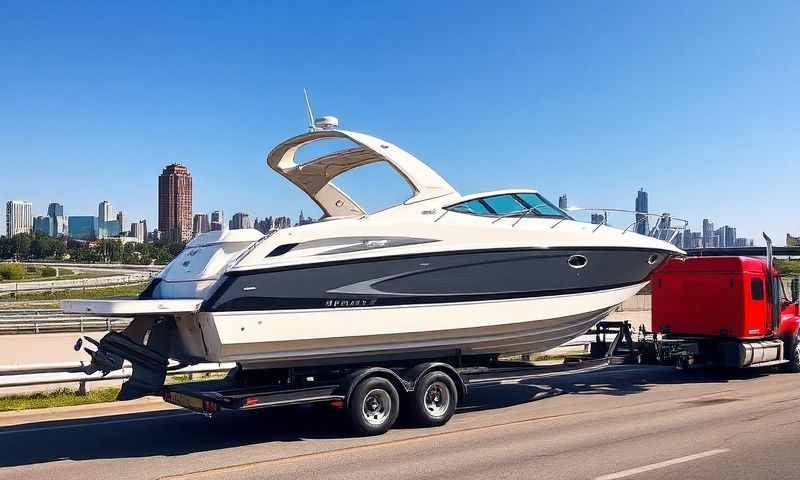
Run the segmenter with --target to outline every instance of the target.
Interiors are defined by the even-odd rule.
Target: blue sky
[[[396,143],[432,165],[463,193],[510,187],[534,187],[554,200],[565,191],[573,205],[633,208],[637,188],[649,191],[651,209],[688,217],[697,230],[703,217],[738,227],[740,236],[756,237],[763,228],[782,244],[786,232],[800,233],[795,177],[800,153],[800,2],[502,2],[285,2],[84,2],[2,2],[0,11],[0,198],[32,200],[35,214],[44,214],[49,201],[64,202],[67,214],[96,214],[98,202],[106,198],[130,217],[156,222],[156,177],[166,163],[184,162],[194,175],[194,211],[245,211],[256,217],[318,212],[300,192],[264,166],[264,156],[275,144],[306,129],[302,87],[309,88],[316,113],[339,115],[343,127],[370,133]],[[377,205],[388,199],[381,172],[369,172],[355,197]]]

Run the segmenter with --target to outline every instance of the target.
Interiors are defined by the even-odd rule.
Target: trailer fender
[[[344,396],[344,407],[348,408],[350,398],[353,392],[360,382],[368,378],[375,377],[381,377],[390,381],[401,394],[413,391],[413,385],[400,376],[394,371],[390,369],[382,367],[368,367],[350,373],[340,385],[340,390]]]
[[[462,377],[454,367],[444,362],[429,362],[416,365],[403,373],[403,378],[412,385],[411,392],[415,389],[421,378],[428,373],[432,371],[441,371],[451,377],[458,390],[459,398],[466,398],[468,388]]]

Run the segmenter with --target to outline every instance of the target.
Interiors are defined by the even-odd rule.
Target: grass
[[[43,277],[40,273],[41,269],[37,267],[37,271],[35,273],[27,272],[24,279],[14,280],[9,280],[1,279],[0,283],[15,283],[38,282],[56,281],[63,280],[72,280],[105,277],[119,275],[118,273],[90,271],[82,271],[76,272],[72,270],[62,268],[58,269],[60,273],[58,277]]]
[[[2,397],[0,397],[0,412],[5,411],[16,411],[32,409],[57,407],[77,405],[94,404],[114,401],[120,388],[110,387],[97,388],[99,389],[90,390],[84,395],[79,395],[77,389],[68,388],[64,388],[49,392],[45,392],[26,394],[19,394]]]
[[[111,297],[126,296],[137,296],[146,288],[147,282],[133,284],[96,288],[61,290],[54,291],[53,293],[47,292],[40,292],[20,293],[15,297],[8,296],[3,298],[14,299],[10,302],[17,303],[31,301],[40,301],[70,299],[99,299]]]

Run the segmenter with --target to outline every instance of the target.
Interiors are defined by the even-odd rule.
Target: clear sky
[[[245,211],[253,216],[319,214],[300,192],[264,166],[265,152],[306,127],[302,87],[310,89],[315,113],[339,115],[343,127],[372,134],[396,143],[429,163],[463,193],[510,187],[536,187],[554,201],[563,192],[574,205],[632,208],[639,186],[650,192],[650,209],[688,217],[696,230],[704,217],[737,227],[740,236],[756,237],[763,228],[782,244],[786,232],[800,233],[797,186],[800,154],[800,2],[667,2],[617,1],[425,2],[51,2],[5,1],[0,10],[0,199],[32,200],[35,214],[45,214],[49,201],[63,202],[67,214],[97,214],[97,203],[106,198],[133,219],[146,218],[155,226],[157,176],[167,163],[184,162],[194,175],[194,212]],[[381,183],[372,182],[353,195],[379,204],[387,194]]]

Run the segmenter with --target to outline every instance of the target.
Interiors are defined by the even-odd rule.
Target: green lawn
[[[50,392],[26,394],[20,394],[0,397],[0,411],[14,411],[43,408],[90,404],[114,401],[120,389],[113,387],[106,387],[88,391],[85,395],[79,395],[77,389],[65,388]]]
[[[20,293],[16,297],[8,296],[2,297],[3,299],[14,303],[18,302],[56,300],[69,299],[98,299],[111,297],[128,296],[138,296],[146,287],[148,282],[139,283],[116,286],[94,288],[62,290],[58,290],[52,293],[48,292],[40,292]]]

